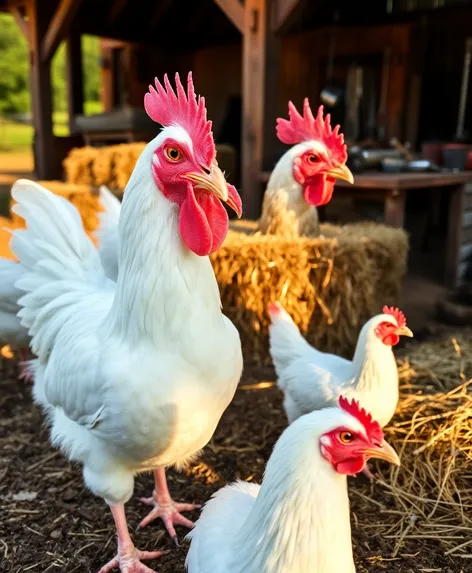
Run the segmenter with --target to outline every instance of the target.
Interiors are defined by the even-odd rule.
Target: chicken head
[[[196,97],[191,73],[188,73],[187,94],[180,81],[179,74],[175,75],[176,93],[172,87],[167,76],[164,77],[164,87],[156,77],[154,87],[150,86],[145,98],[145,109],[150,118],[165,127],[166,137],[155,150],[152,161],[152,171],[157,187],[168,200],[176,204],[180,208],[179,223],[181,237],[189,249],[198,255],[205,256],[217,250],[225,239],[228,229],[228,215],[220,201],[227,203],[240,217],[242,212],[242,205],[240,197],[234,187],[226,182],[224,175],[217,163],[211,121],[207,120],[204,97]]]
[[[289,120],[277,118],[277,135],[282,142],[297,146],[298,152],[293,160],[292,171],[293,177],[301,186],[303,190],[303,198],[309,205],[318,206],[324,205],[330,201],[333,193],[336,179],[341,179],[353,183],[353,175],[346,165],[347,155],[343,134],[339,133],[339,125],[332,129],[330,122],[330,115],[323,116],[323,106],[319,107],[316,119],[313,115],[308,99],[304,99],[303,117],[297,110],[293,103],[289,101]]]
[[[358,421],[360,425],[352,426],[340,426],[321,436],[320,441],[320,447],[323,458],[329,462],[337,473],[349,475],[354,475],[364,470],[369,459],[374,458],[383,459],[400,466],[400,462],[396,452],[384,439],[383,431],[378,423],[354,400],[350,402],[345,398],[341,396],[339,400],[339,406]]]

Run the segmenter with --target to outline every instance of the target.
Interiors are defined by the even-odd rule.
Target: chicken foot
[[[165,526],[168,532],[176,544],[179,545],[177,536],[174,525],[181,525],[190,529],[194,527],[194,523],[190,520],[182,516],[180,512],[189,511],[200,508],[200,504],[177,503],[172,500],[168,487],[164,468],[160,468],[154,471],[155,483],[155,487],[152,498],[141,498],[140,501],[148,505],[154,506],[150,513],[140,523],[138,528],[143,528],[154,520],[159,517],[163,520]]]
[[[20,372],[18,376],[18,380],[21,380],[25,382],[29,383],[33,382],[33,376],[30,369],[28,362],[29,356],[29,352],[27,348],[21,348],[18,352],[20,359],[19,368]]]
[[[367,464],[366,465],[362,471],[363,474],[372,482],[376,479],[370,470],[370,466],[371,465]]]
[[[139,551],[134,545],[129,534],[125,512],[123,504],[110,506],[115,523],[118,541],[118,551],[116,557],[110,561],[100,569],[99,573],[107,573],[115,568],[119,568],[122,573],[157,573],[143,564],[140,561],[158,558],[168,551]]]

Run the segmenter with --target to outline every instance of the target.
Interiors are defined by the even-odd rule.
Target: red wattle
[[[334,181],[324,175],[320,174],[308,178],[305,183],[304,190],[304,198],[311,206],[321,206],[326,204],[331,200],[334,189]]]
[[[360,455],[354,458],[346,459],[341,461],[336,464],[336,471],[341,474],[353,476],[359,473],[364,469],[366,462],[364,456]]]
[[[188,248],[196,254],[200,256],[207,256],[211,251],[213,239],[212,238],[212,232],[208,221],[204,211],[197,201],[192,187],[189,186],[186,200],[183,203],[180,210],[179,224],[181,236]]]
[[[228,231],[229,223],[228,214],[222,203],[216,196],[205,193],[203,193],[199,196],[197,196],[197,202],[203,210],[205,214],[212,233],[212,241],[211,252],[216,251],[223,243]]]
[[[225,239],[228,229],[228,214],[218,198],[207,193],[201,193],[196,197],[193,188],[189,185],[187,197],[181,207],[179,222],[181,237],[189,249],[199,256],[206,256],[218,249]]]
[[[388,333],[387,335],[382,338],[382,343],[388,346],[394,346],[399,343],[400,337],[395,333]]]

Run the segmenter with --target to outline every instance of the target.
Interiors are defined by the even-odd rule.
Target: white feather
[[[100,201],[104,210],[99,214],[100,222],[100,226],[96,233],[99,243],[99,251],[102,264],[108,277],[116,281],[118,274],[118,224],[121,208],[121,203],[105,185],[100,186]]]
[[[398,402],[398,371],[392,348],[382,343],[375,333],[376,327],[382,322],[391,322],[396,324],[392,316],[383,314],[375,316],[364,325],[359,336],[354,357],[352,362],[336,355],[321,352],[308,344],[287,312],[280,306],[280,312],[271,314],[270,339],[270,351],[278,378],[278,384],[284,393],[284,406],[290,423],[302,415],[312,411],[336,405],[340,394],[350,398],[356,398],[361,404],[384,427],[393,416]]]
[[[14,284],[25,274],[22,265],[14,260],[0,258],[0,344],[8,344],[15,349],[28,347],[30,340],[27,328],[21,325],[21,321],[17,314],[21,308],[17,301],[23,293]],[[100,242],[98,251],[106,275],[110,278],[116,280],[118,272],[118,222],[121,205],[120,201],[103,185],[100,189],[100,198],[104,211],[100,213],[100,226],[97,232]]]
[[[300,418],[286,430],[279,439],[269,460],[261,487],[241,482],[227,486],[215,494],[204,507],[195,527],[188,535],[191,543],[186,562],[189,573],[303,573],[307,572],[326,573],[354,573],[346,477],[337,473],[321,455],[319,442],[322,436],[338,427],[345,427],[365,434],[365,430],[359,421],[337,407],[308,414]]]
[[[319,236],[319,221],[317,209],[305,200],[302,185],[296,181],[293,175],[293,161],[307,151],[311,150],[322,156],[326,156],[327,149],[322,142],[313,140],[303,142],[292,147],[281,157],[272,171],[264,196],[261,217],[259,223],[260,230],[264,233],[282,235],[290,237],[297,236]]]
[[[185,462],[208,442],[223,412],[233,397],[242,369],[241,343],[236,329],[222,313],[217,283],[208,257],[200,257],[189,251],[180,238],[178,206],[166,200],[155,184],[150,167],[154,151],[171,133],[174,139],[183,135],[180,127],[165,128],[144,150],[126,188],[119,221],[119,273],[117,284],[107,278],[96,249],[83,230],[79,215],[73,206],[32,182],[18,181],[11,192],[17,201],[15,209],[27,221],[27,230],[14,232],[12,248],[28,272],[17,284],[26,293],[20,300],[22,322],[31,329],[33,349],[38,356],[34,390],[36,399],[44,408],[52,424],[52,440],[73,459],[83,462],[85,483],[94,493],[113,503],[127,502],[133,491],[133,476],[137,472]]]

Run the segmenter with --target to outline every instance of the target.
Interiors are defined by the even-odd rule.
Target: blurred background
[[[307,96],[314,110],[320,103],[342,127],[349,148],[349,165],[357,178],[354,187],[338,186],[332,202],[320,212],[321,220],[341,224],[369,219],[407,230],[410,237],[409,275],[415,280],[427,280],[434,297],[445,287],[454,287],[472,277],[472,179],[470,67],[472,51],[472,2],[468,0],[231,0],[200,0],[185,6],[170,0],[0,0],[0,206],[7,214],[10,184],[20,175],[95,187],[104,182],[120,194],[143,144],[155,136],[157,127],[143,112],[143,96],[154,76],[193,71],[197,91],[205,95],[217,142],[219,160],[242,194],[246,218],[259,218],[264,189],[276,160],[286,151],[275,135],[275,118],[286,115],[289,99],[299,107]],[[117,144],[137,145],[115,151]]]

